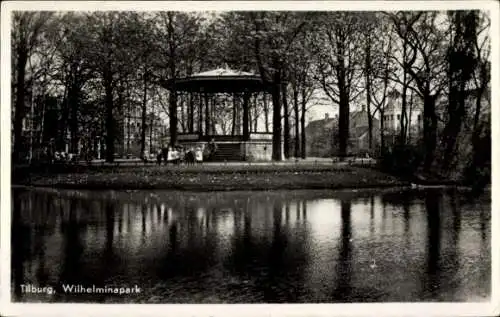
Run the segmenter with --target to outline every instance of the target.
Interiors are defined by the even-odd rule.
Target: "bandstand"
[[[252,97],[256,101],[260,97],[265,98],[270,90],[257,74],[236,71],[229,69],[218,68],[214,70],[193,74],[192,76],[167,80],[162,83],[163,87],[178,94],[189,94],[190,98],[198,101],[196,105],[197,109],[188,113],[188,119],[191,123],[189,132],[177,132],[177,143],[186,147],[195,147],[199,146],[204,149],[211,142],[215,142],[217,150],[213,159],[217,161],[270,161],[272,157],[272,132],[259,132],[255,128],[251,131],[249,114]],[[236,122],[237,126],[230,135],[220,133],[214,123],[216,118],[219,114],[214,110],[221,106],[230,107],[239,114]],[[216,104],[222,100],[216,97],[222,95],[223,104]]]

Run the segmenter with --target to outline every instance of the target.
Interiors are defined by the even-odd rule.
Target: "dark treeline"
[[[490,160],[490,59],[489,16],[481,11],[335,12],[127,12],[15,12],[13,16],[12,58],[13,161],[19,162],[30,152],[55,138],[57,148],[62,148],[69,142],[69,152],[76,152],[79,143],[88,144],[103,136],[107,160],[113,162],[119,120],[128,114],[137,113],[141,120],[139,136],[144,155],[150,114],[162,112],[168,119],[170,141],[175,144],[177,132],[193,132],[200,123],[187,118],[201,118],[198,98],[184,94],[170,93],[158,84],[162,80],[178,78],[225,65],[233,69],[258,73],[271,88],[271,100],[253,100],[249,116],[251,120],[250,129],[257,129],[257,121],[265,121],[265,130],[273,133],[273,160],[281,159],[283,145],[285,157],[306,157],[306,113],[320,100],[326,100],[338,110],[338,128],[333,141],[338,149],[338,156],[345,157],[349,152],[349,113],[362,105],[366,108],[369,131],[369,146],[373,154],[382,156],[386,167],[409,172],[437,173],[446,177],[486,175]],[[235,133],[238,112],[221,107],[214,118],[225,133]],[[397,131],[388,133],[383,118],[390,101],[396,101],[402,109]],[[412,133],[410,120],[412,109],[421,108],[423,115],[423,129]],[[380,133],[375,133],[374,118],[380,119]],[[28,128],[39,132],[24,133]]]

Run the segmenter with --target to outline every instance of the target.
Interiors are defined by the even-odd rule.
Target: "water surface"
[[[327,191],[232,192],[205,193],[154,191],[110,191],[102,192],[15,188],[12,197],[12,264],[13,300],[27,302],[129,302],[162,303],[212,303],[343,302],[488,301],[490,292],[490,213],[491,203],[489,194],[472,201],[462,198],[462,194],[452,190],[331,192]],[[142,290],[140,294],[79,294],[63,292],[62,285],[105,286],[124,287],[138,285]],[[21,285],[53,286],[56,291],[53,295],[22,292]]]

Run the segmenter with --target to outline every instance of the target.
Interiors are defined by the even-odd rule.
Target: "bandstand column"
[[[243,138],[245,141],[249,140],[249,102],[250,96],[248,92],[244,92],[243,97]]]
[[[210,125],[209,106],[209,100],[208,95],[205,91],[204,95],[205,103],[205,134],[207,137],[210,133]]]
[[[193,133],[194,131],[194,107],[193,102],[194,104],[192,92],[189,92],[188,100],[189,104],[188,106],[189,118],[189,133]]]
[[[197,94],[198,104],[198,133],[201,137],[203,134],[203,103],[201,93],[199,93]]]

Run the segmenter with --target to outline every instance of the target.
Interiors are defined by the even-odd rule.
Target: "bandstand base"
[[[272,161],[272,133],[252,133],[248,140],[244,140],[242,136],[202,136],[191,134],[183,134],[178,136],[178,143],[186,148],[190,148],[201,147],[204,151],[211,139],[216,144],[217,150],[211,160],[216,161]]]

